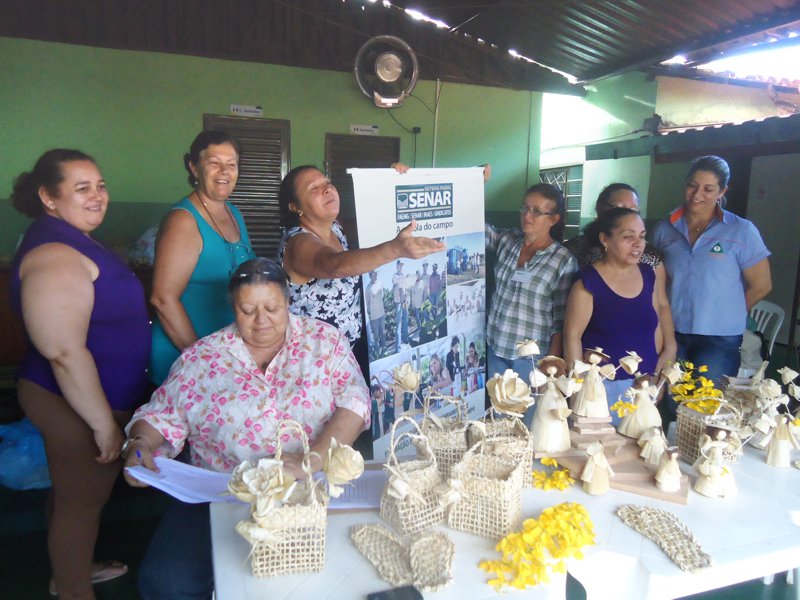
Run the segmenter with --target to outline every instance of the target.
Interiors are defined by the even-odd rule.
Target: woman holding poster
[[[562,193],[551,184],[537,184],[527,190],[520,212],[520,229],[498,230],[487,224],[486,231],[486,247],[496,253],[495,275],[496,287],[487,323],[488,374],[502,373],[509,368],[524,376],[530,371],[531,358],[519,359],[517,353],[517,343],[525,339],[535,339],[545,354],[560,356],[562,352],[562,330],[568,293],[578,269],[576,259],[557,241],[563,233],[564,221],[564,202]]]
[[[290,171],[281,183],[279,194],[281,218],[285,231],[278,250],[278,260],[290,277],[290,311],[295,314],[313,317],[340,328],[353,345],[361,336],[361,312],[359,294],[359,276],[400,258],[418,259],[445,249],[441,241],[412,235],[416,227],[415,220],[402,229],[393,239],[369,248],[350,250],[345,236],[337,221],[340,205],[338,192],[327,177],[316,167],[305,164]]]

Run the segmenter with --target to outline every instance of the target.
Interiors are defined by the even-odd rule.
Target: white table
[[[393,587],[380,578],[375,568],[356,549],[349,538],[350,526],[365,523],[382,522],[376,511],[329,514],[328,520],[325,568],[321,573],[289,575],[258,579],[252,576],[248,559],[249,544],[234,531],[234,525],[248,514],[245,505],[211,504],[211,518],[216,600],[270,599],[315,600],[357,600],[366,598],[368,593],[384,590]],[[477,564],[481,559],[498,558],[493,541],[442,527],[455,543],[454,580],[446,589],[436,593],[424,592],[425,600],[451,599],[466,600],[497,599],[498,595],[486,582],[490,575],[478,569]],[[510,598],[522,598],[536,600],[565,600],[566,575],[555,574],[547,586],[539,586],[529,591],[505,594]]]
[[[688,505],[684,506],[614,490],[597,498],[585,494],[578,484],[566,492],[529,490],[523,494],[523,517],[537,517],[544,508],[567,501],[585,504],[595,525],[597,545],[585,549],[585,559],[570,561],[568,571],[585,587],[588,599],[665,599],[685,596],[788,570],[795,570],[795,592],[800,588],[800,470],[777,469],[765,464],[763,453],[748,448],[741,462],[733,467],[740,493],[730,500],[710,499],[691,491]],[[381,521],[375,512],[329,514],[326,564],[323,573],[256,579],[250,573],[247,544],[234,530],[235,523],[246,516],[246,507],[216,503],[210,507],[217,600],[308,598],[331,600],[364,598],[367,593],[392,587],[380,579],[371,564],[359,554],[350,541],[349,530],[353,524]],[[623,523],[615,514],[622,503],[652,506],[675,513],[690,529],[714,562],[713,566],[696,573],[681,572],[655,544]],[[444,528],[456,544],[455,582],[442,592],[425,594],[426,599],[458,598],[462,600],[500,597],[485,582],[488,575],[477,568],[478,560],[497,557],[490,540]],[[539,586],[523,592],[511,591],[507,596],[537,599],[565,599],[565,578],[556,574],[548,586]]]
[[[568,570],[586,589],[588,599],[603,599],[612,597],[655,600],[676,598],[718,588],[784,571],[795,570],[795,593],[800,588],[797,577],[800,564],[800,471],[793,469],[777,469],[764,463],[765,453],[748,448],[739,464],[730,466],[737,480],[738,495],[731,499],[711,499],[690,490],[688,505],[684,506],[613,490],[601,497],[590,497],[575,487],[562,496],[549,492],[543,494],[547,499],[538,499],[536,494],[527,494],[524,507],[558,502],[560,496],[587,506],[596,528],[597,545],[586,551],[584,560],[570,562]],[[694,573],[684,572],[674,565],[658,546],[622,522],[616,515],[616,509],[623,504],[647,505],[672,512],[685,523],[714,562],[712,566]]]

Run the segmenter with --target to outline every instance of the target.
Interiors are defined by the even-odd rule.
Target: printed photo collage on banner
[[[447,396],[460,396],[466,400],[469,419],[482,416],[485,403],[486,341],[485,239],[483,215],[483,183],[481,169],[416,169],[402,175],[382,169],[370,170],[352,170],[356,199],[356,214],[360,241],[374,232],[373,224],[379,221],[390,225],[385,234],[388,238],[410,222],[406,209],[417,222],[417,234],[444,240],[446,250],[420,259],[400,259],[363,276],[362,284],[369,349],[373,447],[376,458],[387,456],[391,425],[402,414],[411,414],[421,421],[423,413],[423,398],[428,390]],[[408,362],[421,376],[418,394],[404,393],[392,386],[394,369]],[[439,416],[450,416],[456,411],[452,404],[439,400],[431,403],[430,410]],[[423,191],[428,191],[427,204],[445,209],[422,211],[421,207]],[[443,236],[430,235],[440,229],[448,232]],[[362,223],[369,223],[369,232],[363,231]],[[368,190],[365,202],[359,190]],[[418,192],[416,199],[408,190]],[[376,203],[376,191],[382,192]]]

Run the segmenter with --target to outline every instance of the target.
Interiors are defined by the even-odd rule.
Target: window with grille
[[[275,257],[281,234],[278,193],[281,180],[288,173],[290,166],[290,125],[288,120],[225,116],[205,114],[203,118],[203,130],[223,130],[235,137],[240,146],[239,169],[238,181],[230,200],[242,212],[254,252],[259,256]]]
[[[580,230],[582,187],[583,183],[582,178],[583,165],[576,165],[552,169],[544,169],[540,171],[540,182],[552,184],[561,190],[565,198],[566,216],[566,223],[564,235],[564,239],[569,239],[579,234]]]
[[[357,247],[357,237],[355,225],[355,210],[352,177],[346,173],[348,168],[387,168],[393,163],[399,161],[400,149],[400,138],[396,137],[351,135],[327,133],[325,141],[325,171],[327,176],[336,187],[340,197],[340,209],[339,220],[352,247]]]

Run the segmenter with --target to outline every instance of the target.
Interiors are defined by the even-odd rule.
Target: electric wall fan
[[[382,35],[371,38],[359,49],[355,61],[354,71],[358,85],[364,94],[372,99],[377,107],[390,108],[402,105],[404,101],[411,93],[416,84],[419,72],[419,64],[411,47],[403,40],[394,36]]]

